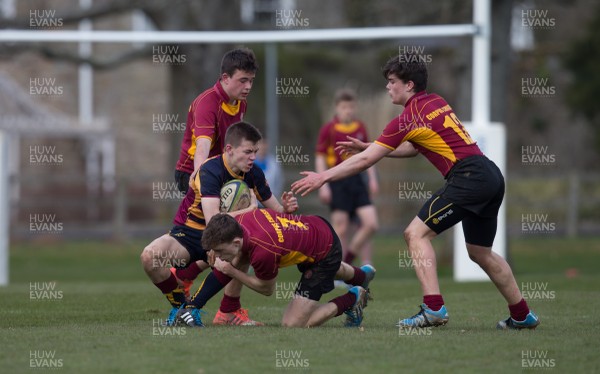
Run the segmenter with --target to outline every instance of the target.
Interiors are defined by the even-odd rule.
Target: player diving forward
[[[370,265],[357,268],[342,262],[342,248],[338,237],[329,223],[322,217],[283,214],[270,209],[259,209],[232,217],[226,214],[218,214],[212,217],[205,230],[202,239],[203,247],[211,250],[210,256],[223,287],[233,278],[255,291],[268,296],[273,293],[279,268],[296,265],[302,273],[293,297],[283,315],[282,325],[288,327],[311,327],[320,325],[332,318],[346,313],[346,327],[360,326],[363,318],[363,309],[367,304],[368,286],[375,274],[375,269]],[[334,289],[334,281],[336,277],[354,286],[347,293],[324,304],[318,303],[322,295]],[[190,306],[179,310],[179,320],[191,326],[202,326],[200,310],[191,304]],[[255,277],[238,268],[246,268],[249,264],[253,267]]]
[[[262,171],[253,163],[258,149],[258,144],[262,137],[259,131],[249,123],[241,122],[228,127],[225,137],[225,152],[204,162],[195,177],[193,187],[193,203],[182,201],[177,216],[183,215],[185,210],[186,219],[182,225],[176,225],[166,234],[156,239],[143,250],[141,257],[143,268],[152,282],[166,297],[173,307],[166,322],[168,326],[174,324],[178,308],[185,302],[184,288],[179,285],[175,276],[169,269],[172,265],[183,267],[200,260],[203,269],[208,268],[207,255],[201,244],[202,235],[206,225],[215,214],[219,213],[220,203],[220,191],[223,185],[232,179],[239,179],[244,181],[264,205],[277,211],[291,213],[298,209],[297,199],[290,193],[284,192],[282,198],[283,207],[272,194]],[[215,324],[233,324],[254,325],[259,324],[249,318],[246,310],[241,308],[239,297],[225,296],[215,319]],[[249,208],[230,214],[238,214],[252,210],[258,207],[254,196],[253,203]],[[227,309],[223,310],[223,304]]]

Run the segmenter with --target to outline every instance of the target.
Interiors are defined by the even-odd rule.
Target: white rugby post
[[[0,30],[0,42],[22,43],[41,42],[51,43],[58,42],[91,43],[174,43],[178,44],[249,43],[265,43],[362,40],[416,38],[436,38],[473,36],[472,107],[471,125],[467,128],[473,138],[477,140],[488,157],[496,162],[505,175],[505,134],[502,124],[492,125],[490,121],[490,39],[491,33],[490,0],[473,0],[473,24],[384,27],[258,31],[109,31],[91,30],[16,30],[6,29]],[[458,281],[483,280],[489,279],[483,271],[469,259],[465,248],[461,224],[455,228],[454,249],[454,279]],[[7,162],[3,160],[0,167],[0,207],[7,205],[0,212],[0,233],[7,232],[0,236],[0,286],[3,279],[8,279],[8,269],[1,266],[8,266],[8,223],[5,216],[8,206],[8,193],[6,176],[2,176]],[[505,255],[505,217],[503,204],[498,220],[498,231],[494,245],[494,251],[503,256]],[[1,153],[5,154],[7,148],[0,146]],[[272,130],[266,129],[272,134],[277,134],[277,129]]]
[[[473,60],[471,119],[471,123],[465,122],[464,124],[472,138],[477,141],[478,145],[486,156],[496,163],[506,177],[506,135],[505,126],[500,123],[491,123],[490,116],[491,93],[490,89],[491,71],[491,0],[474,0],[473,18],[478,30],[473,39]],[[454,233],[454,280],[459,281],[480,281],[489,280],[487,274],[475,263],[470,260],[465,244],[462,223],[455,226]],[[493,251],[506,258],[506,222],[505,205],[504,201],[498,215],[498,224],[496,237],[493,246]]]
[[[9,165],[8,158],[8,137],[6,133],[0,130],[0,286],[8,286],[9,276],[9,200],[8,177],[8,169]]]
[[[471,136],[477,143],[484,154],[497,165],[504,175],[506,175],[506,133],[505,126],[500,123],[488,123],[488,125],[477,125],[467,122],[464,125]],[[465,244],[462,223],[455,225],[454,232],[454,259],[453,263],[454,279],[461,282],[468,281],[482,281],[489,280],[488,275],[474,262],[470,260]],[[498,222],[497,231],[492,250],[503,257],[506,257],[506,205],[503,201],[498,214]]]

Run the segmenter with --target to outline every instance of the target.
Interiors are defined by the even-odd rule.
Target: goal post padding
[[[506,130],[504,124],[500,123],[492,123],[488,126],[475,126],[465,121],[464,125],[471,136],[477,143],[484,154],[490,159],[496,163],[506,179]],[[453,265],[454,273],[454,280],[461,282],[468,281],[482,281],[489,280],[488,276],[477,264],[470,260],[466,247],[462,227],[462,222],[454,227],[454,237],[453,241],[454,255]],[[506,195],[498,215],[498,226],[492,250],[506,259]]]

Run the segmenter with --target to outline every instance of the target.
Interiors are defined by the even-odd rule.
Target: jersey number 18
[[[466,144],[473,144],[474,142],[468,133],[464,128],[460,121],[454,113],[450,113],[450,114],[445,116],[445,119],[443,125],[446,128],[450,127],[464,140]]]

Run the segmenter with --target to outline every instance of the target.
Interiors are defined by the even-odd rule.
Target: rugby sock
[[[344,256],[343,262],[347,263],[348,264],[352,264],[355,258],[355,255],[349,251],[347,251]]]
[[[360,268],[353,266],[352,267],[354,270],[354,274],[352,278],[349,280],[345,282],[349,284],[350,284],[354,286],[362,286],[365,280],[366,274]]]
[[[183,269],[177,269],[176,271],[176,277],[182,280],[195,280],[197,277],[202,271],[198,266],[196,262],[192,262],[189,266]]]
[[[527,317],[530,311],[527,303],[525,299],[521,299],[521,301],[513,305],[508,305],[508,306],[510,313],[511,318],[517,321],[524,321]]]
[[[220,311],[224,313],[231,313],[241,308],[240,297],[232,297],[225,294],[224,295],[222,299],[220,307]]]
[[[356,300],[356,295],[352,293],[349,292],[345,294],[335,298],[329,301],[335,304],[337,308],[337,311],[336,316],[338,316],[353,306]]]
[[[427,305],[431,310],[436,311],[440,310],[440,308],[444,305],[444,301],[441,294],[437,294],[439,295],[424,295],[423,298],[423,303]]]
[[[214,269],[206,278],[201,285],[194,295],[189,305],[200,309],[216,294],[225,287],[225,285],[232,279]]]
[[[169,273],[169,277],[164,281],[158,283],[154,283],[156,287],[160,289],[161,291],[167,298],[173,307],[178,307],[185,302],[185,294],[183,289],[179,287],[177,281],[175,277],[172,273]]]

